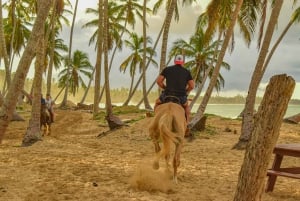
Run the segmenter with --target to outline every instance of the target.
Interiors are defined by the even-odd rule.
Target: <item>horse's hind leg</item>
[[[174,168],[173,178],[176,184],[178,182],[177,179],[177,170],[180,164],[180,156],[182,147],[182,143],[181,142],[178,144],[176,144],[174,157],[173,160],[173,170]]]

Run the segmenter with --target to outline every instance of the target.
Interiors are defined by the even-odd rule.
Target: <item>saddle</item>
[[[180,105],[181,105],[180,100],[179,98],[175,96],[168,95],[166,96],[165,96],[162,103],[166,103],[171,102],[176,103]]]

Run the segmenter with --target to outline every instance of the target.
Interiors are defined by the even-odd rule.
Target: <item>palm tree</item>
[[[120,9],[114,1],[110,1],[108,4],[108,25],[109,29],[108,40],[108,49],[111,50],[114,46],[115,44],[121,51],[122,44],[122,40],[120,40],[120,32],[121,34],[123,30],[126,30],[126,33],[130,32],[121,24],[126,20],[124,16],[119,16],[119,9]],[[89,46],[93,43],[95,43],[96,44],[95,49],[97,48],[98,31],[99,17],[95,18],[97,19],[93,19],[84,25],[83,24],[83,28],[96,28],[95,32],[92,35],[89,41]],[[86,11],[87,14],[94,14],[95,16],[99,16],[99,9],[87,8]],[[120,41],[117,45],[116,41]]]
[[[108,33],[109,32],[108,25],[108,0],[104,0],[103,12],[104,14],[104,22],[103,42],[104,60],[105,86],[106,102],[105,106],[106,110],[106,119],[111,130],[119,127],[124,125],[124,124],[120,119],[113,115],[112,105],[110,93],[109,73],[108,64],[108,51],[109,49],[108,44],[109,46],[108,38],[109,40]]]
[[[28,71],[33,58],[35,54],[35,50],[38,44],[38,42],[36,39],[40,38],[41,33],[40,30],[44,28],[44,25],[49,12],[51,6],[51,2],[47,0],[39,0],[38,3],[38,10],[37,17],[34,24],[30,38],[25,49],[21,58],[14,77],[11,84],[5,97],[4,103],[1,108],[0,113],[0,143],[1,143],[9,123],[11,119],[17,103],[17,99],[14,97],[18,97],[20,93],[23,88],[26,77]]]
[[[56,35],[59,29],[60,28],[61,28],[59,20],[59,18],[62,14],[64,10],[64,0],[54,0],[49,24],[49,28],[47,31],[46,37],[46,41],[49,41],[49,44],[45,44],[50,47],[45,49],[49,55],[49,62],[47,76],[47,94],[51,94],[52,74],[54,62],[55,50],[55,45]],[[67,23],[68,25],[68,20]]]
[[[146,68],[147,50],[147,41],[145,40],[143,40],[143,51],[142,68],[142,76],[143,82],[142,89],[143,93],[144,105],[146,109],[151,109],[151,107],[147,96],[146,81]],[[145,39],[147,38],[147,34],[146,29],[147,25],[146,16],[147,0],[144,0],[143,13],[143,38]]]
[[[265,71],[266,67],[264,64],[266,61],[266,59],[271,40],[274,32],[283,2],[283,0],[278,0],[274,2],[269,22],[262,45],[257,61],[251,80],[248,91],[245,107],[243,113],[242,129],[241,134],[239,141],[233,148],[240,149],[244,149],[251,136],[253,128],[253,122],[254,110],[256,94],[257,90]]]
[[[85,83],[84,78],[90,78],[91,76],[92,66],[89,61],[88,56],[87,54],[82,52],[78,50],[76,50],[73,54],[71,59],[70,61],[68,56],[64,56],[64,65],[67,67],[59,73],[59,87],[63,87],[67,84],[69,87],[70,93],[72,93],[74,97],[80,86],[81,87],[86,88],[86,84]]]
[[[76,0],[75,5],[73,18],[71,28],[70,38],[69,45],[69,49],[68,60],[71,61],[72,44],[73,38],[73,34],[75,23],[76,16],[78,3],[78,0]],[[61,107],[66,107],[67,103],[67,100],[69,88],[69,78],[67,78],[71,75],[67,75],[65,86],[65,92],[63,100],[61,104]],[[70,64],[72,63],[68,62],[69,65],[72,65]],[[72,67],[68,66],[66,67],[70,68]],[[69,71],[70,70],[66,71],[69,72]]]
[[[196,84],[197,91],[195,96],[190,104],[190,108],[192,108],[194,104],[200,95],[202,89],[206,79],[212,75],[213,65],[210,64],[216,64],[215,50],[219,51],[217,48],[219,47],[219,41],[214,41],[207,43],[205,40],[205,35],[204,30],[198,29],[196,33],[192,36],[188,42],[182,39],[180,39],[174,42],[170,52],[169,58],[173,58],[177,54],[184,52],[185,56],[187,59],[185,66],[186,68],[190,69],[191,73]],[[217,82],[215,88],[218,92],[224,84],[223,76],[219,74]],[[221,65],[225,70],[230,70],[229,64],[223,61]],[[212,68],[209,67],[212,66]]]
[[[39,43],[39,48],[36,48],[35,72],[33,84],[33,98],[32,105],[31,118],[29,121],[28,129],[27,129],[22,142],[22,146],[29,146],[40,140],[41,140],[40,124],[41,106],[41,101],[42,81],[42,77],[44,66],[44,51],[45,45],[44,34],[45,32],[43,28],[41,31],[41,38],[38,39]]]
[[[126,71],[128,67],[130,67],[129,69],[131,78],[131,82],[129,90],[129,97],[131,93],[132,95],[133,84],[137,68],[138,66],[141,72],[143,68],[143,59],[144,49],[146,53],[146,59],[150,59],[149,55],[153,55],[154,51],[149,47],[148,46],[145,50],[144,47],[144,41],[147,43],[151,44],[152,42],[150,37],[147,37],[145,41],[143,37],[138,37],[137,33],[132,33],[130,36],[131,41],[127,40],[125,40],[125,45],[131,50],[132,54],[127,57],[121,64],[120,67],[120,71],[126,72],[124,71]],[[154,66],[158,66],[157,65],[156,61],[152,59],[151,61]],[[128,105],[129,102],[125,101],[123,105]]]
[[[178,9],[177,4],[177,0],[167,0],[166,3],[166,15],[165,20],[163,26],[164,26],[162,42],[161,50],[160,63],[160,70],[161,72],[164,67],[165,69],[167,47],[169,31],[174,12],[175,12],[175,20],[178,21],[179,19]],[[154,5],[153,12],[156,13],[162,4],[163,2],[163,0],[158,0],[156,4]],[[182,4],[184,5],[185,3],[190,4],[196,0],[182,0]]]
[[[103,26],[103,0],[99,0],[98,7],[99,5],[99,12],[98,27],[98,31],[97,50],[96,64],[94,70],[96,74],[95,75],[95,82],[94,99],[93,116],[95,119],[97,112],[98,114],[99,107],[98,107],[100,100],[99,101],[100,93],[100,85],[101,67],[102,60],[103,46],[103,31],[104,33]]]
[[[2,20],[4,30],[5,42],[1,47],[4,48],[5,46],[5,50],[3,50],[4,61],[6,72],[5,82],[3,86],[3,91],[6,92],[5,88],[8,88],[7,83],[9,85],[11,78],[11,71],[13,60],[15,54],[19,55],[30,35],[29,27],[33,25],[29,22],[31,21],[30,17],[29,1],[17,1],[13,0],[5,3],[3,7],[8,11],[8,17]]]
[[[232,36],[235,23],[238,17],[238,15],[243,3],[243,0],[238,0],[236,3],[235,9],[232,13],[231,21],[225,34],[224,40],[217,60],[216,65],[212,73],[212,74],[209,85],[203,99],[202,100],[201,104],[198,109],[195,116],[194,117],[191,121],[189,127],[192,128],[196,125],[202,117],[204,113],[207,104],[214,88],[217,82],[217,78],[218,78],[221,66],[223,62],[224,57],[229,44],[229,42]]]

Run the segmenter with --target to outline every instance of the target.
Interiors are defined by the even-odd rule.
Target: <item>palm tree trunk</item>
[[[80,102],[82,104],[83,104],[86,98],[92,82],[93,80],[93,76],[94,78],[96,68],[94,68],[92,72],[92,74],[86,89],[82,98]]]
[[[44,52],[45,54],[44,47],[44,29],[41,29],[42,36],[43,38],[38,38],[39,44],[39,48],[37,48],[37,51],[35,67],[35,72],[33,84],[33,98],[31,115],[31,119],[29,120],[29,124],[25,134],[22,142],[22,146],[29,146],[40,140],[41,140],[40,124],[41,102],[42,81],[42,77],[44,66],[44,57],[45,59]]]
[[[39,0],[38,3],[38,13],[33,27],[32,32],[26,47],[21,58],[14,77],[4,101],[4,103],[1,108],[0,113],[0,144],[2,141],[9,123],[11,119],[17,103],[17,99],[14,97],[18,97],[22,90],[24,86],[25,81],[30,65],[35,54],[35,50],[39,41],[35,40],[40,37],[41,33],[40,30],[44,28],[44,24],[46,19],[48,15],[51,4],[51,1],[45,0]]]
[[[160,62],[160,72],[165,68],[166,58],[167,47],[169,31],[171,23],[173,17],[173,13],[177,4],[177,0],[171,0],[170,6],[167,10],[167,12],[165,20],[164,28],[163,33],[162,44]]]
[[[55,30],[56,14],[55,9],[53,9],[52,18],[53,18],[53,22],[51,23],[52,29],[51,28],[52,34],[51,32],[50,47],[50,59],[48,67],[47,80],[47,94],[51,94],[51,93],[52,75],[54,59],[55,40]],[[45,51],[46,53],[46,50]]]
[[[237,149],[244,149],[251,135],[253,128],[253,121],[255,101],[257,90],[263,76],[264,72],[264,65],[270,44],[277,22],[283,2],[283,0],[277,0],[275,3],[271,14],[270,19],[262,46],[251,80],[249,87],[248,94],[246,100],[245,108],[243,112],[243,118],[241,131],[241,135],[237,144],[232,148]]]
[[[103,46],[103,34],[105,30],[103,30],[103,0],[99,0],[99,12],[98,27],[98,31],[97,50],[97,56],[95,68],[95,75],[94,102],[93,113],[93,117],[95,117],[99,110],[99,104],[100,100],[99,99],[100,93],[101,69]]]
[[[243,3],[243,0],[239,0],[236,2],[236,6],[234,11],[232,14],[232,19],[228,28],[226,32],[225,36],[217,62],[215,67],[208,87],[200,106],[199,107],[196,114],[189,124],[189,127],[192,128],[199,122],[203,115],[207,105],[212,93],[213,89],[216,85],[220,70],[229,42],[232,35],[235,24],[240,10]]]
[[[151,109],[151,105],[150,104],[147,96],[146,83],[146,57],[147,41],[146,24],[147,26],[146,17],[146,12],[147,4],[147,0],[144,0],[143,13],[143,47],[144,47],[143,54],[142,72],[143,81],[142,86],[143,93],[144,105],[146,109]]]
[[[104,27],[103,38],[104,46],[103,44],[104,54],[104,62],[105,84],[106,104],[106,119],[108,123],[110,130],[117,128],[124,125],[122,121],[120,119],[113,115],[111,98],[110,93],[109,73],[108,62],[108,0],[104,0]]]
[[[68,59],[69,61],[71,60],[72,44],[73,35],[75,23],[76,16],[77,12],[78,4],[78,0],[76,0],[74,10],[74,12],[71,28],[70,38],[69,47]],[[67,101],[69,88],[69,80],[70,76],[67,76],[66,83],[65,92],[63,100],[60,107],[65,107],[67,105]],[[70,72],[69,73],[70,66],[70,62],[68,66],[67,65],[68,71],[68,75]]]

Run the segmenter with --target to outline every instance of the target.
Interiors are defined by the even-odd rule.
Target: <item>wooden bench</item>
[[[281,163],[283,159],[283,156],[285,156],[300,157],[300,144],[277,144],[272,152],[276,155],[275,156],[273,163],[272,168],[267,171],[268,181],[267,180],[266,192],[268,192],[273,191],[274,187],[277,177],[278,176],[288,177],[289,178],[300,179],[300,167],[293,167],[281,168]]]

